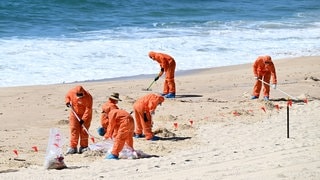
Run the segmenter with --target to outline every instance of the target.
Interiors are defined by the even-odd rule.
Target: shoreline
[[[154,74],[142,74],[130,76],[124,76],[111,78],[107,78],[92,80],[76,81],[64,83],[65,82],[51,84],[47,84],[29,85],[6,86],[0,88],[13,88],[24,87],[41,86],[62,85],[78,84],[83,83],[94,83],[109,82],[120,81],[141,80],[145,80],[149,79],[151,81],[153,80],[157,73],[157,72]],[[215,72],[230,70],[237,67],[241,67],[246,66],[244,67],[252,66],[254,60],[252,60],[252,63],[245,63],[241,64],[229,65],[214,67],[203,68],[197,69],[193,69],[176,71],[175,76],[178,77],[191,75],[208,71],[217,71]],[[300,57],[273,59],[275,63],[283,61],[287,61],[291,59],[310,58],[319,58],[320,60],[320,56],[300,56]],[[161,77],[163,78],[166,76],[164,75]]]

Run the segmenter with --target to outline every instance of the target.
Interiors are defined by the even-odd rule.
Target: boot
[[[77,148],[72,148],[70,147],[67,151],[66,155],[67,154],[76,154],[77,152]]]
[[[168,93],[168,94],[163,97],[167,98],[175,98],[175,93]]]
[[[83,154],[82,153],[89,150],[88,147],[80,147],[79,150],[79,154]]]

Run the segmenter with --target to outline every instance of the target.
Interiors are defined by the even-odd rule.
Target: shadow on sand
[[[6,170],[2,170],[1,169],[0,174],[2,173],[6,173],[17,172],[19,170],[15,169],[8,169]]]
[[[285,102],[289,100],[285,98],[276,98],[274,99],[269,99],[269,101],[276,101],[274,102],[284,101]],[[289,99],[293,102],[300,103],[300,102],[304,102],[306,100],[298,99]]]
[[[192,95],[176,95],[175,98],[184,98],[197,97],[202,97],[202,95],[194,95],[190,94]]]
[[[160,140],[163,141],[180,141],[188,139],[191,139],[191,137],[171,137],[165,138],[161,137]]]

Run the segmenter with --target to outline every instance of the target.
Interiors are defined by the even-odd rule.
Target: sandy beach
[[[105,155],[91,151],[82,154],[64,155],[64,161],[68,168],[60,170],[51,169],[47,170],[44,166],[50,128],[58,128],[62,134],[64,142],[63,151],[66,152],[69,142],[69,132],[68,119],[69,109],[65,106],[64,97],[68,90],[77,85],[81,85],[93,95],[93,120],[89,130],[95,137],[99,137],[96,130],[99,126],[101,107],[112,92],[118,92],[122,100],[117,106],[130,112],[134,101],[138,98],[148,93],[158,93],[162,92],[163,77],[152,86],[152,91],[142,91],[152,82],[153,78],[121,79],[104,81],[36,86],[14,87],[6,87],[0,88],[0,125],[0,179],[160,179],[291,179],[312,180],[320,179],[320,95],[320,57],[301,57],[287,59],[274,59],[278,80],[278,89],[271,89],[270,101],[263,101],[262,98],[255,100],[250,99],[254,82],[252,70],[252,64],[246,64],[198,70],[176,76],[177,97],[173,99],[166,99],[162,105],[158,107],[153,118],[154,124],[153,129],[162,139],[158,141],[148,141],[144,139],[134,139],[134,148],[152,156],[148,158],[111,160],[104,159]],[[284,92],[295,98],[289,108],[289,139],[287,135],[287,111],[288,96]],[[102,139],[95,139],[96,143]],[[173,123],[178,123],[176,128]]]

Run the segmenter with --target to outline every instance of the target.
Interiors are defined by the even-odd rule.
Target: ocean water
[[[148,57],[148,52],[152,50],[167,53],[173,56],[177,63],[177,71],[232,65],[253,62],[258,55],[270,54],[274,59],[315,55],[320,55],[320,0],[314,0],[236,0],[163,0],[159,1],[139,0],[50,0],[43,1],[33,0],[6,0],[0,2],[0,87],[4,87],[28,85],[43,85],[78,81],[97,80],[146,74],[157,74],[160,66]]]

